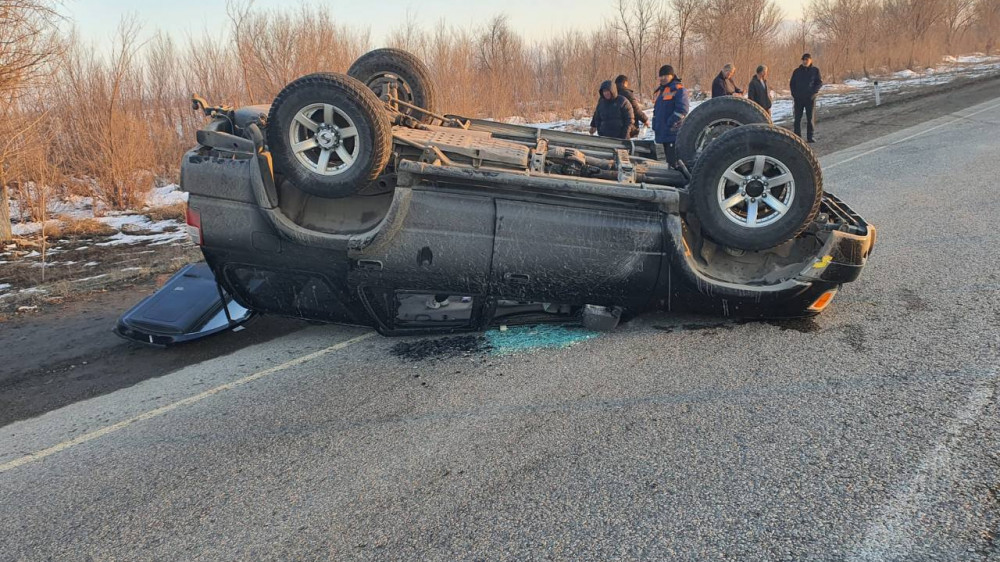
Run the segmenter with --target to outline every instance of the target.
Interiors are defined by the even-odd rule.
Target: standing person
[[[595,131],[600,136],[627,139],[635,118],[631,103],[624,97],[619,94],[614,82],[606,79],[599,88],[600,97],[591,122],[590,133],[594,135]]]
[[[770,115],[772,103],[769,88],[767,83],[768,69],[766,65],[761,65],[756,68],[756,73],[748,85],[747,98],[759,105]]]
[[[743,90],[737,87],[732,79],[735,72],[735,66],[728,62],[714,80],[712,86],[712,98],[739,94],[743,94]]]
[[[807,53],[802,56],[802,64],[793,71],[790,81],[790,89],[794,104],[794,133],[801,137],[801,119],[804,111],[807,121],[807,142],[814,143],[814,111],[816,98],[823,83],[821,78],[819,69],[814,66],[811,55]]]
[[[649,118],[642,109],[635,97],[633,92],[630,88],[629,80],[626,75],[620,75],[614,80],[619,94],[627,99],[630,103],[632,107],[635,119],[629,135],[630,138],[638,135],[641,126],[649,126]]]
[[[689,111],[690,107],[687,93],[682,84],[681,79],[674,74],[674,70],[671,65],[663,65],[659,71],[659,77],[660,85],[654,93],[656,99],[653,112],[652,125],[655,135],[655,142],[662,144],[665,151],[667,163],[672,167],[676,166],[677,160],[675,144],[678,129]]]

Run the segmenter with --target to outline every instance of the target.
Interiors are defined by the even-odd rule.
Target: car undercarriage
[[[411,54],[382,48],[361,57],[347,74],[313,74],[289,83],[270,106],[214,107],[195,96],[194,107],[212,118],[182,162],[182,188],[190,193],[188,223],[223,293],[250,311],[295,316],[317,321],[369,325],[388,335],[479,330],[500,322],[577,321],[597,329],[611,329],[622,319],[649,310],[691,311],[732,317],[773,318],[808,316],[824,309],[841,285],[857,278],[874,244],[875,230],[835,196],[823,192],[820,165],[802,140],[770,124],[768,115],[746,99],[710,100],[695,108],[678,137],[692,140],[681,152],[687,158],[672,167],[662,160],[661,147],[650,141],[603,138],[438,113],[428,70]],[[683,130],[687,124],[706,124],[697,131]]]

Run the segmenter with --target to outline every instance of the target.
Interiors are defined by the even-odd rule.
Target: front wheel
[[[350,196],[364,188],[383,171],[391,155],[392,146],[391,125],[382,103],[365,85],[345,75],[326,73],[319,73],[302,77],[288,84],[279,94],[271,106],[267,126],[267,140],[276,168],[302,190],[315,196],[330,198]]]
[[[690,185],[692,210],[699,220],[706,237],[724,246],[746,250],[762,250],[776,246],[798,235],[816,217],[822,197],[822,177],[819,164],[811,150],[796,136],[783,129],[769,125],[750,125],[737,128],[725,133],[711,144],[700,157],[693,172]]]

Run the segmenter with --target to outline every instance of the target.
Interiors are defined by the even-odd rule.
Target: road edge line
[[[0,474],[42,459],[71,448],[121,430],[133,424],[160,416],[184,406],[196,403],[216,394],[242,386],[270,375],[307,362],[362,341],[374,335],[376,332],[367,332],[320,350],[254,373],[245,377],[215,387],[200,393],[148,411],[119,422],[84,434],[77,437],[7,462],[0,465]]]
[[[889,147],[894,146],[913,139],[948,125],[967,119],[984,112],[1000,107],[1000,103],[998,103],[966,115],[962,115],[955,112],[948,115],[955,116],[953,119],[922,130],[901,139],[884,144],[845,159],[822,167],[824,171],[828,170],[882,150]]]

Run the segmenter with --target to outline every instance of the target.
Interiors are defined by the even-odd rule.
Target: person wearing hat
[[[655,136],[655,142],[662,144],[666,154],[666,161],[672,167],[676,165],[677,159],[675,145],[678,129],[689,111],[690,107],[688,96],[680,78],[676,76],[673,67],[669,64],[661,67],[659,71],[660,86],[653,92],[656,99],[653,112],[652,126]]]
[[[630,88],[629,80],[626,75],[618,75],[614,81],[620,95],[628,100],[633,108],[634,118],[634,122],[629,133],[630,138],[637,136],[641,125],[649,127],[649,118],[642,109],[633,92]]]
[[[611,80],[605,80],[599,88],[599,100],[594,112],[590,127],[590,135],[596,132],[599,136],[623,139],[628,139],[635,119],[631,103],[624,97],[620,95],[615,83]]]
[[[801,65],[793,71],[790,81],[790,89],[793,99],[794,133],[801,137],[801,120],[804,112],[806,116],[807,143],[814,143],[814,111],[816,98],[823,83],[821,78],[819,69],[814,66],[811,55],[807,53],[802,56]]]

